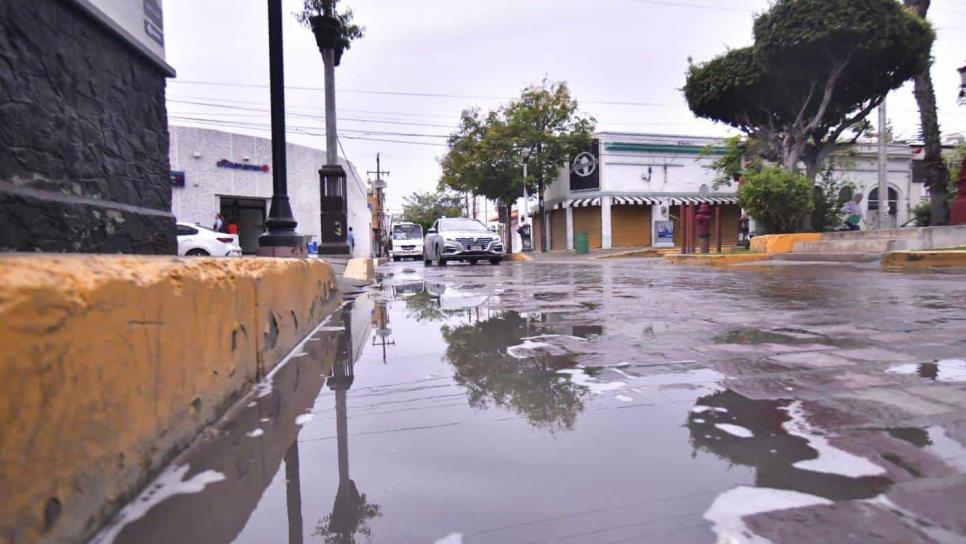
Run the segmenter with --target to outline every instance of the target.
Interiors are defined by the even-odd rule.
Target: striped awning
[[[613,198],[613,204],[618,205],[660,205],[660,198],[642,197],[623,197],[617,196]]]
[[[671,198],[671,205],[692,204],[701,204],[705,203],[713,205],[737,205],[739,202],[737,196],[732,196],[728,197],[675,197]]]
[[[579,208],[584,207],[598,206],[602,203],[600,198],[589,198],[587,199],[579,199],[568,202],[569,207]]]

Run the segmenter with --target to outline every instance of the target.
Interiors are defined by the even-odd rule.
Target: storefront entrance
[[[266,200],[259,198],[230,197],[222,196],[220,210],[226,225],[233,222],[239,226],[239,241],[243,254],[255,254],[258,248],[258,238],[265,231],[266,209]]]

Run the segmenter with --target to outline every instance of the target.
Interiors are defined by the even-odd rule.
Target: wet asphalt
[[[357,296],[297,348],[289,360],[167,468],[94,542],[155,543],[454,543],[785,542],[966,542],[966,273],[890,273],[873,269],[827,266],[760,267],[725,270],[672,266],[650,258],[594,262],[568,261],[425,268],[420,262],[382,266],[378,285]]]

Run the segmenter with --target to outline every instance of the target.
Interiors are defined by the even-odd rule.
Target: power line
[[[469,95],[405,91],[377,90],[362,90],[340,89],[340,93],[398,96],[436,98],[461,99],[500,100],[514,100],[520,97]],[[266,88],[269,86],[262,84],[250,84],[219,82],[194,81],[173,79],[169,82],[187,85],[197,85],[244,88]],[[682,106],[679,104],[648,102],[602,101],[586,100],[581,102],[590,104],[613,105],[644,107],[659,107]],[[324,92],[323,88],[315,87],[285,86],[286,90],[297,90],[319,92]]]

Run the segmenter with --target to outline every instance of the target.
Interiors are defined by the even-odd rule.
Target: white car
[[[205,256],[228,257],[240,257],[242,252],[237,235],[222,233],[197,225],[191,225],[183,223],[177,223],[178,256]]]
[[[480,221],[466,218],[440,218],[429,230],[424,240],[423,257],[425,265],[430,266],[434,260],[442,266],[451,261],[461,261],[473,264],[482,260],[487,260],[496,266],[502,262],[504,255],[504,246],[501,239],[495,235]]]

